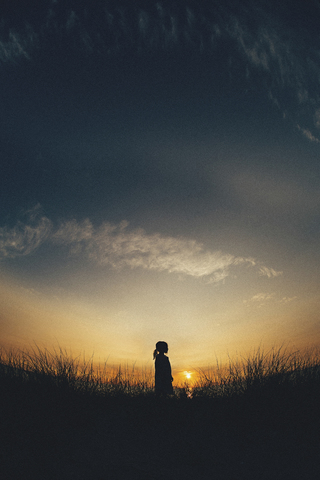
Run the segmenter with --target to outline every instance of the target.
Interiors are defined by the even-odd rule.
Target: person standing
[[[153,357],[155,361],[155,391],[157,395],[164,395],[173,394],[173,390],[172,383],[173,379],[171,369],[171,365],[169,359],[166,355],[168,351],[168,345],[165,341],[160,341],[156,343],[156,347],[153,353]]]

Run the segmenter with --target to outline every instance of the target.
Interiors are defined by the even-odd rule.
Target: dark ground
[[[65,389],[1,379],[1,434],[0,478],[4,480],[11,479],[35,479],[156,480],[164,479],[269,480],[318,480],[320,476],[320,426],[318,397],[311,392],[286,392],[279,396],[216,400],[206,398],[182,399],[159,399],[153,396],[132,398],[123,396],[99,398],[76,394]]]

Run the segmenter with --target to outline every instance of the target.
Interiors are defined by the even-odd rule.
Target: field
[[[140,479],[211,479],[242,480],[319,479],[320,464],[320,356],[317,350],[299,353],[280,348],[265,352],[260,348],[245,358],[233,359],[225,366],[217,365],[206,371],[198,370],[198,379],[191,388],[187,384],[176,387],[174,397],[156,398],[153,389],[152,371],[137,371],[133,368],[123,367],[109,370],[106,365],[94,366],[92,359],[74,358],[62,349],[52,352],[35,348],[27,352],[1,350],[0,367],[0,392],[1,446],[0,479]]]

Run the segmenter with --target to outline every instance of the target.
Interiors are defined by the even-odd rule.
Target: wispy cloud
[[[259,274],[262,276],[267,276],[268,278],[277,277],[283,274],[283,272],[281,271],[277,271],[272,268],[264,267],[266,266],[263,266],[259,267]]]
[[[281,303],[285,304],[293,301],[299,297],[295,296],[292,296],[294,297],[284,297],[280,300],[280,304]]]
[[[282,111],[285,117],[300,125],[299,130],[308,140],[318,143],[320,98],[317,87],[320,74],[319,55],[319,44],[309,42],[300,31],[299,34],[271,10],[254,1],[249,7],[237,8],[227,2],[217,2],[213,5],[179,5],[174,2],[151,2],[142,6],[134,2],[124,2],[120,1],[113,4],[109,2],[102,3],[91,9],[85,8],[81,2],[75,3],[67,2],[62,16],[60,2],[51,2],[48,8],[43,6],[36,16],[26,8],[27,15],[26,22],[19,27],[14,24],[14,12],[7,19],[4,15],[0,29],[0,61],[14,61],[19,58],[30,58],[35,47],[46,48],[49,37],[53,43],[58,39],[60,45],[64,41],[78,51],[83,50],[87,53],[98,52],[109,55],[116,55],[129,47],[135,51],[168,50],[187,46],[201,51],[221,50],[231,59],[238,53],[244,59],[244,69],[249,75],[259,70],[264,73],[265,87],[270,98]],[[230,39],[234,44],[235,48],[227,50],[222,46],[225,41],[230,44]],[[320,15],[319,10],[314,6],[314,15]]]
[[[280,59],[276,51],[276,47],[279,42],[279,39],[265,28],[258,32],[251,33],[249,29],[236,18],[235,17],[228,28],[230,36],[235,38],[240,48],[240,50],[250,62],[256,67],[262,68],[264,70],[269,72],[272,64],[272,59]]]
[[[233,269],[252,267],[259,274],[272,278],[282,273],[263,265],[253,258],[237,256],[217,250],[209,250],[201,243],[191,239],[167,236],[156,233],[149,234],[144,229],[130,229],[128,222],[124,221],[117,224],[103,223],[96,229],[88,219],[81,222],[73,220],[62,223],[58,228],[54,228],[52,222],[44,216],[38,216],[37,222],[35,218],[38,211],[34,210],[29,212],[30,220],[29,224],[18,223],[12,228],[4,227],[0,228],[0,254],[3,259],[32,254],[44,242],[50,243],[65,250],[67,254],[74,256],[80,256],[99,265],[118,269],[127,267],[171,273],[205,279],[205,283],[214,283],[223,282],[228,276],[233,275]]]
[[[309,141],[319,143],[318,137],[320,125],[318,114],[320,103],[320,98],[317,86],[320,73],[319,54],[319,45],[316,41],[311,44],[302,34],[298,34],[285,23],[281,22],[280,18],[258,5],[252,5],[252,10],[255,10],[255,22],[253,28],[250,14],[240,18],[233,14],[226,27],[227,32],[236,42],[239,50],[248,65],[247,74],[259,70],[264,73],[264,81],[269,97],[276,106],[282,111],[284,118],[290,119],[294,124],[298,121],[309,124],[309,128],[297,126],[301,132]]]
[[[50,220],[45,217],[41,217],[36,224],[23,224],[22,222],[18,222],[13,228],[4,227],[0,228],[0,257],[5,258],[14,258],[18,256],[23,256],[28,255],[35,251],[49,236],[52,225]]]
[[[248,306],[252,305],[253,304],[257,305],[259,307],[264,306],[267,302],[275,297],[275,293],[265,293],[261,292],[257,294],[256,294],[253,296],[248,300],[244,300],[243,303]]]
[[[275,300],[277,303],[284,304],[290,303],[298,298],[297,296],[289,297],[284,297],[280,299],[276,299],[276,293],[269,293],[261,292],[257,294],[256,294],[249,299],[247,300],[243,300],[243,303],[247,306],[255,305],[259,307],[261,307],[271,300]]]
[[[20,58],[30,59],[30,54],[33,49],[38,43],[38,36],[30,25],[26,25],[22,31],[20,32],[13,28],[10,29],[7,37],[5,40],[4,35],[1,35],[1,24],[0,27],[0,61],[5,62],[14,62]]]
[[[306,138],[312,142],[319,143],[320,143],[320,140],[311,133],[308,129],[300,127],[300,125],[297,125],[298,130],[302,132],[302,133]],[[319,120],[318,121],[317,119],[316,124],[319,129]]]
[[[87,219],[82,225],[74,221],[63,224],[52,237],[52,241],[69,247],[72,253],[80,254],[80,252],[88,258],[101,265],[109,265],[115,268],[120,268],[126,266],[132,268],[137,268],[189,275],[195,277],[208,277],[212,281],[220,281],[226,277],[230,268],[242,264],[252,265],[252,259],[243,258],[217,251],[207,251],[202,244],[193,240],[164,236],[158,233],[148,234],[142,229],[129,230],[127,222],[122,222],[116,226],[109,223],[104,223],[95,230]]]

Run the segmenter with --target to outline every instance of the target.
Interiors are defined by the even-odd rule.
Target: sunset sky
[[[167,340],[172,367],[185,370],[216,363],[214,359],[246,352],[255,347],[285,344],[297,348],[320,343],[320,244],[319,240],[320,222],[320,3],[316,0],[217,1],[85,0],[2,1],[0,9],[0,122],[0,324],[2,345],[22,347],[36,343],[40,346],[60,346],[94,355],[103,360],[152,366],[152,351],[157,340]]]

